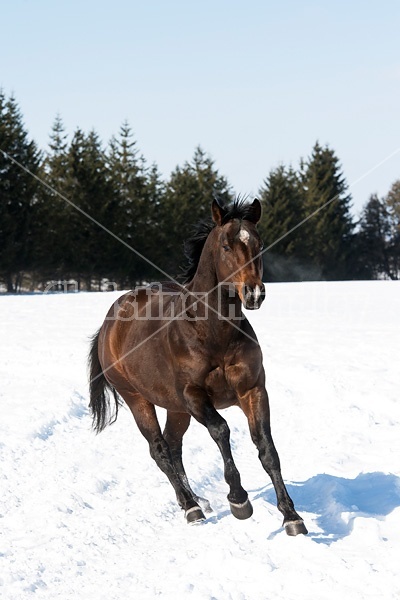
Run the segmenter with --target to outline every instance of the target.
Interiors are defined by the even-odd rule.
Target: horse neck
[[[221,284],[218,279],[215,264],[215,256],[211,237],[213,232],[212,231],[204,246],[195,275],[191,282],[185,287],[196,296],[200,298],[204,296],[204,301],[209,308],[207,321],[215,329],[226,329],[226,321],[236,320],[241,314],[241,302],[237,294],[230,294],[227,287]]]

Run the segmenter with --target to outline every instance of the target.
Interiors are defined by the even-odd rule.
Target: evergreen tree
[[[307,263],[307,258],[303,232],[299,226],[304,217],[304,194],[298,174],[291,168],[280,166],[270,172],[259,192],[259,196],[263,206],[263,215],[258,228],[266,249],[264,256],[264,273],[266,280],[275,281],[301,280],[310,277],[310,267]]]
[[[146,168],[144,158],[140,156],[129,124],[125,121],[122,125],[118,137],[113,136],[109,144],[108,160],[111,186],[113,195],[107,211],[107,225],[112,231],[133,248],[145,256],[146,252],[146,231],[151,218],[150,214],[151,208],[148,201],[147,178]],[[117,278],[121,288],[141,281],[149,271],[149,266],[147,262],[133,251],[123,245],[117,240],[110,238],[109,247],[111,261],[109,267],[112,277]]]
[[[67,233],[66,246],[68,250],[67,263],[71,271],[80,283],[81,279],[85,280],[87,289],[91,290],[92,278],[96,279],[99,285],[102,277],[104,277],[109,256],[109,234],[101,228],[98,223],[107,227],[107,215],[110,201],[112,197],[112,190],[106,158],[99,138],[96,132],[92,131],[87,135],[77,128],[71,142],[68,153],[68,161],[71,179],[71,192],[69,199],[87,215],[81,213],[73,206],[69,204],[66,208],[67,225],[66,229]]]
[[[156,280],[165,279],[165,275],[157,269],[163,268],[165,261],[165,255],[166,241],[168,237],[167,227],[169,216],[165,214],[166,202],[165,204],[166,185],[162,178],[155,163],[150,168],[147,174],[146,193],[146,203],[147,207],[145,213],[146,221],[143,225],[143,253],[156,267],[151,266],[148,262],[146,268],[146,276],[148,280]]]
[[[396,180],[392,185],[385,199],[390,215],[391,220],[394,228],[400,231],[400,180]]]
[[[61,117],[56,115],[50,135],[49,149],[46,154],[43,165],[43,179],[48,186],[40,186],[38,192],[38,219],[41,225],[42,237],[38,244],[37,252],[38,258],[38,270],[44,286],[51,280],[66,279],[71,277],[70,251],[69,246],[70,230],[68,226],[69,206],[65,198],[69,199],[73,193],[72,177],[69,162],[67,136]]]
[[[400,180],[396,180],[392,185],[388,193],[384,199],[389,215],[390,225],[390,249],[389,249],[391,260],[391,271],[393,279],[398,279],[400,272]]]
[[[334,152],[327,146],[323,148],[317,142],[309,159],[303,167],[302,175],[305,194],[305,203],[304,208],[306,217],[310,214],[310,218],[302,228],[303,233],[309,242],[308,253],[315,267],[319,268],[324,279],[347,279],[352,277],[352,260],[351,256],[354,224],[350,215],[351,197],[346,194],[347,185],[339,165],[339,161]]]
[[[34,259],[34,250],[36,198],[38,183],[34,177],[10,159],[14,159],[33,174],[38,175],[40,167],[40,153],[34,141],[29,140],[27,131],[24,126],[20,110],[13,96],[7,99],[2,91],[0,91],[0,161],[0,277],[6,285],[8,293],[18,291],[21,287],[24,272],[31,271]]]
[[[389,213],[384,202],[380,200],[376,194],[373,193],[364,207],[361,215],[357,237],[358,241],[358,252],[359,262],[361,266],[360,273],[363,278],[369,279],[371,278],[376,279],[384,275],[393,279],[390,256],[390,224]]]
[[[163,220],[166,236],[163,245],[165,254],[164,255],[163,268],[172,275],[176,274],[183,261],[183,242],[191,235],[193,226],[197,221],[209,218],[212,200],[216,197],[223,203],[228,203],[232,198],[232,193],[226,178],[220,175],[214,165],[214,161],[198,146],[191,162],[186,162],[183,167],[178,166],[172,173],[167,184],[165,198],[162,209],[163,213]]]

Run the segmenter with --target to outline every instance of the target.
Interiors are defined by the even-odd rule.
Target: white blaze
[[[258,300],[261,295],[261,289],[259,285],[256,285],[254,289],[254,297],[255,301],[259,301]]]
[[[246,245],[247,245],[250,235],[248,231],[244,229],[241,229],[239,233],[239,239]]]

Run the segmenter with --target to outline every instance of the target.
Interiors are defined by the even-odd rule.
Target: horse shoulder
[[[252,335],[244,335],[240,343],[236,346],[235,351],[230,359],[227,363],[224,370],[227,383],[230,388],[234,390],[239,398],[249,390],[259,385],[264,385],[265,381],[265,375],[261,348],[255,335],[251,328]]]

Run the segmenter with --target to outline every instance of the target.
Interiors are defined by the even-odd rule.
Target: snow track
[[[400,405],[399,401],[400,311],[400,285],[396,282],[268,284],[266,300],[260,311],[249,314],[263,348],[271,405],[273,433],[288,488],[311,533],[291,539],[283,532],[272,485],[261,467],[243,415],[235,408],[222,411],[231,429],[233,453],[254,508],[253,518],[238,522],[229,511],[221,459],[215,445],[201,425],[193,423],[184,439],[184,462],[195,491],[209,499],[214,511],[203,525],[188,527],[177,504],[171,486],[150,458],[147,447],[127,410],[121,410],[117,423],[97,436],[91,432],[86,377],[88,338],[98,328],[117,293],[1,297],[0,398],[0,596],[8,600],[51,599],[117,600],[122,599],[277,600],[400,599],[398,560],[400,545]]]

